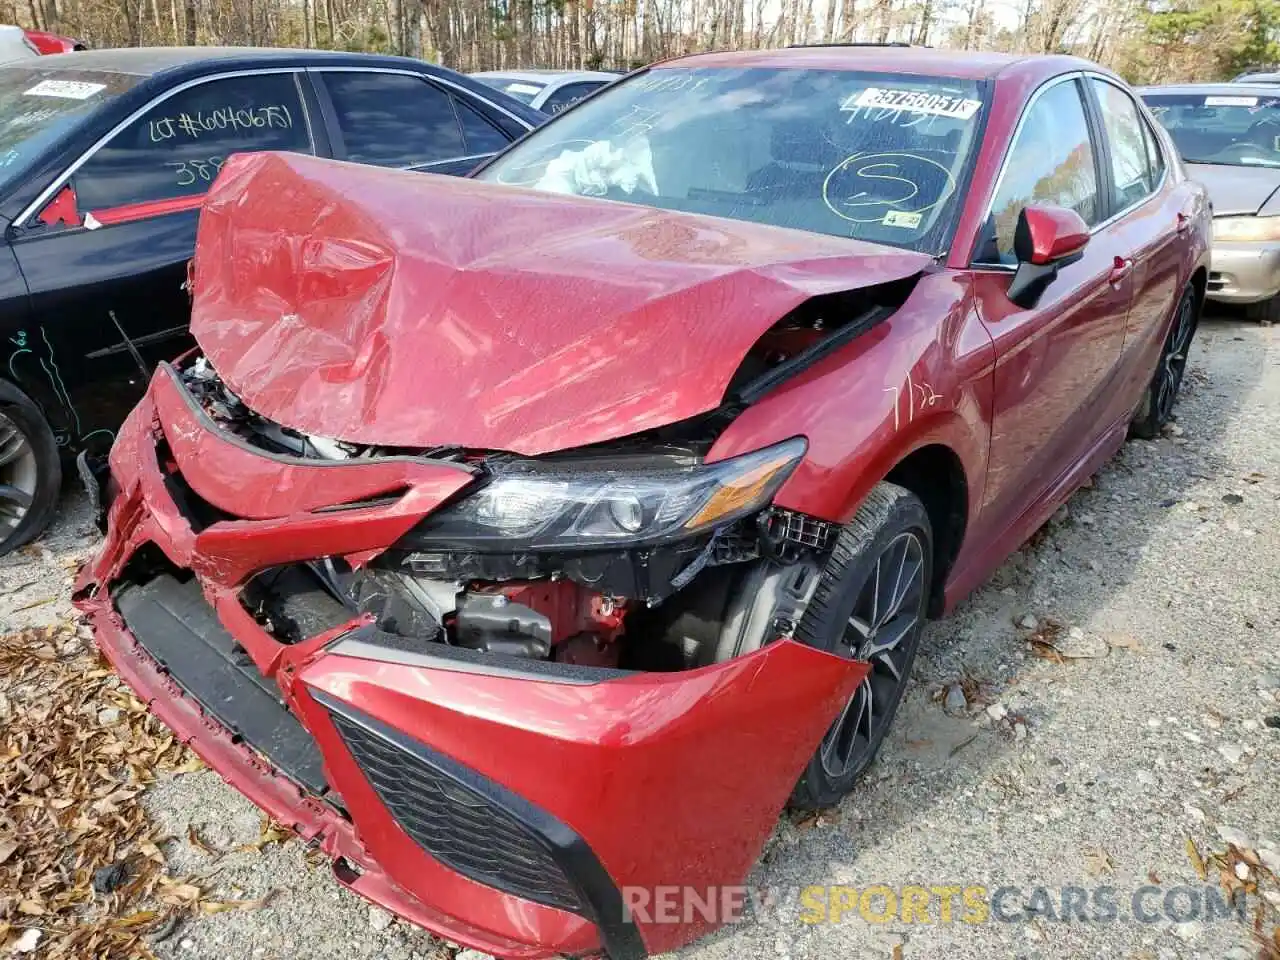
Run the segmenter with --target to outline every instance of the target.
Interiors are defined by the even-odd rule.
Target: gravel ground
[[[680,952],[688,960],[858,957],[1111,957],[1149,960],[1249,957],[1249,927],[1231,919],[1190,918],[1185,907],[1151,924],[1126,919],[1130,893],[1145,885],[1200,887],[1186,840],[1205,855],[1226,850],[1228,839],[1271,859],[1280,836],[1280,729],[1280,669],[1280,332],[1232,320],[1211,319],[1202,324],[1175,430],[1156,443],[1131,442],[1060,515],[953,616],[930,627],[894,732],[871,776],[833,813],[819,818],[783,819],[750,883],[785,888],[778,905]],[[293,841],[212,857],[186,839],[191,825],[209,847],[228,849],[259,837],[259,812],[211,772],[163,776],[147,793],[148,810],[174,838],[162,846],[172,874],[195,873],[226,897],[278,896],[264,910],[227,912],[192,920],[155,948],[161,958],[437,958],[454,950],[348,894]],[[960,922],[960,904],[949,924],[932,903],[929,923],[869,922],[853,911],[838,923],[805,923],[795,887],[841,885],[1020,887],[1014,910],[1036,886],[1047,887],[1056,906],[1063,886],[1115,888],[1122,916],[1117,922]],[[7,630],[66,617],[69,573],[95,542],[81,498],[69,497],[63,517],[41,544],[0,562],[0,620]],[[1029,643],[1032,621],[1064,656]]]

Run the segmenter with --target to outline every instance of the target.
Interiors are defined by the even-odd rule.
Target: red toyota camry
[[[505,957],[606,954],[616,960],[667,950],[709,929],[709,913],[647,910],[659,886],[709,892],[745,877],[782,807],[836,804],[874,758],[902,698],[925,617],[942,615],[1022,543],[1127,437],[1155,435],[1170,417],[1205,290],[1210,212],[1166,137],[1122,81],[1083,60],[826,47],[697,56],[656,65],[583,100],[464,181],[272,153],[229,159],[206,202],[191,280],[197,352],[159,368],[112,450],[108,539],[78,586],[102,648],[136,692],[225,779],[329,855],[338,881],[443,937]]]

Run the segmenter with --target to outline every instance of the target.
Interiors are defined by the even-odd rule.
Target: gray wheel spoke
[[[33,501],[33,496],[14,486],[6,484],[0,484],[0,527],[5,525],[4,521],[13,521],[7,526],[13,526],[25,516]]]
[[[862,651],[862,658],[870,660],[887,651],[895,650],[901,642],[918,623],[918,616],[903,616],[886,625]]]
[[[872,633],[872,626],[854,614],[849,619],[848,623],[862,638],[866,639],[870,637]]]
[[[11,423],[0,419],[0,468],[16,461],[30,450],[26,437]]]
[[[898,665],[894,663],[891,650],[885,650],[876,655],[875,662],[885,667],[895,681],[899,681],[903,678]]]

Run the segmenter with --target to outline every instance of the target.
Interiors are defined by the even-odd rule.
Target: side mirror
[[[1070,209],[1047,205],[1033,205],[1025,208],[1020,212],[1014,235],[1014,251],[1018,265],[1007,294],[1014,304],[1025,309],[1033,307],[1061,268],[1081,259],[1090,236],[1088,226],[1078,214]]]

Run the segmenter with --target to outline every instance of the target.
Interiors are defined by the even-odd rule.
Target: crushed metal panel
[[[359,166],[295,155],[262,153],[231,158],[207,199],[197,242],[192,330],[224,381],[256,412],[294,429],[358,443],[411,447],[454,444],[535,454],[613,439],[703,413],[719,404],[742,358],[774,322],[811,296],[910,277],[931,261],[910,251],[767,226],[592,199],[555,196],[496,185]]]

